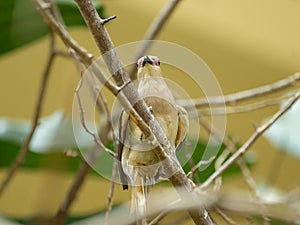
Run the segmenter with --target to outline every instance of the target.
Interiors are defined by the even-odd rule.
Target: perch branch
[[[3,180],[1,184],[0,191],[0,196],[1,196],[12,179],[16,173],[16,172],[21,165],[24,161],[27,154],[29,150],[30,143],[37,128],[42,109],[43,104],[50,73],[56,54],[57,56],[55,49],[55,40],[54,35],[51,31],[50,40],[50,51],[46,65],[45,69],[42,75],[42,79],[41,83],[38,97],[32,121],[32,126],[29,134],[22,146],[19,152],[9,170],[6,176]]]
[[[152,115],[149,109],[143,100],[139,98],[138,94],[134,86],[131,82],[128,82],[130,80],[119,58],[118,57],[108,33],[103,25],[99,16],[94,6],[90,0],[75,0],[94,38],[99,49],[103,54],[107,53],[104,57],[105,62],[116,83],[120,87],[125,84],[129,83],[123,88],[122,92],[130,102],[132,107],[128,108],[126,103],[121,99],[121,102],[126,111],[130,114],[131,118],[136,122],[136,118],[131,114],[132,108],[136,110],[148,127],[144,127],[139,124],[137,124],[145,134],[149,133],[149,128],[152,137],[153,143],[158,143],[159,148],[156,148],[155,152],[160,160],[164,162],[164,170],[170,175],[169,179],[175,187],[181,186],[185,187],[187,191],[191,191],[195,188],[193,182],[187,178],[176,157],[174,150],[162,129],[156,119]],[[214,223],[205,209],[200,210],[195,210],[189,211],[192,218],[196,224],[214,224]]]
[[[299,92],[292,97],[287,105],[281,109],[275,114],[273,116],[270,120],[261,126],[257,128],[255,132],[244,144],[244,145],[239,148],[225,163],[221,165],[219,169],[212,174],[200,187],[202,189],[206,188],[219,176],[231,165],[239,158],[244,154],[263,133],[283,115],[288,111],[299,98],[300,96],[300,92]]]
[[[49,10],[46,9],[40,1],[36,0],[35,2],[37,7],[41,13],[48,25],[54,33],[56,33],[70,50],[70,54],[74,59],[82,62],[87,68],[92,62],[93,55],[88,52],[87,50],[80,46],[78,44],[70,35],[63,25],[59,22],[56,19]],[[54,219],[54,224],[57,225],[63,223],[70,207],[73,202],[75,197],[86,177],[90,168],[88,163],[82,162],[78,172],[73,183],[70,188]],[[91,72],[100,80],[104,82],[106,87],[110,90],[116,95],[121,91],[113,84],[108,80],[97,65],[93,65]],[[91,155],[89,156],[92,161],[95,156],[94,150],[91,150]],[[137,119],[139,116],[139,115],[134,111],[133,113]],[[141,123],[145,125],[142,120],[138,119]]]
[[[223,96],[205,97],[207,98],[194,99],[193,103],[197,107],[201,107],[211,105],[209,106],[216,105],[233,104],[238,102],[241,101],[268,94],[277,92],[293,85],[298,81],[300,81],[300,72],[298,72],[286,78],[273,83],[262,86],[256,88],[250,89],[235,93]],[[187,108],[191,106],[189,103],[184,100],[181,100],[177,102],[184,107],[188,107]]]

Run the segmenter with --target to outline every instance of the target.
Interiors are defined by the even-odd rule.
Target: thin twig
[[[81,88],[83,83],[82,78],[75,92],[80,112],[80,116],[82,125],[88,134],[89,133],[93,138],[96,144],[90,151],[86,159],[83,160],[81,165],[71,186],[57,212],[55,217],[53,221],[53,225],[62,225],[64,222],[67,214],[71,206],[75,199],[77,194],[85,180],[87,176],[90,169],[90,165],[94,164],[98,157],[99,153],[97,146],[101,149],[109,154],[114,156],[114,152],[106,148],[99,137],[97,136],[87,128],[84,117],[84,111],[79,94]]]
[[[230,153],[231,152],[227,149],[224,149],[224,150],[221,154],[217,159],[217,161],[216,159],[214,166],[216,171],[220,166],[221,166],[226,159]],[[220,190],[222,183],[222,176],[219,176],[219,177],[215,179],[215,183],[213,189],[213,191],[218,192]],[[211,126],[211,130],[213,130],[212,128]],[[215,133],[215,130],[214,131]]]
[[[80,57],[82,61],[86,64],[91,64],[93,56],[93,55],[89,53],[82,47],[73,39],[72,39],[67,31],[63,25],[58,22],[57,21],[53,15],[47,10],[47,6],[44,6],[45,3],[41,3],[41,1],[39,0],[35,0],[35,4],[45,20],[45,21],[48,25],[53,31],[55,33],[59,36],[66,46],[74,50]]]
[[[165,212],[163,213],[183,211],[189,208],[200,208],[198,207],[217,208],[229,212],[247,216],[260,216],[262,208],[260,203],[249,198],[247,192],[243,193],[233,188],[231,192],[217,193],[208,191],[204,192],[198,189],[196,195],[193,193],[187,193],[183,190],[185,196],[185,200],[173,200],[178,198],[177,197],[172,189],[164,191],[164,197],[162,202],[161,193],[153,194],[153,204],[149,205],[149,209],[147,211],[145,216],[149,217],[158,213]],[[299,219],[299,214],[297,213],[297,209],[292,207],[295,201],[286,202],[285,198],[284,200],[266,204],[268,215],[270,218],[282,221],[282,224],[295,224]],[[128,209],[128,202],[124,206],[120,206],[121,210],[112,211],[110,224],[133,224],[143,216],[132,217],[128,217],[127,211]],[[97,224],[103,224],[104,218],[98,217]],[[154,222],[159,222],[164,215],[163,214],[153,221]],[[179,202],[176,204],[171,204],[177,201]]]
[[[235,143],[232,141],[227,137],[222,137],[222,136],[218,131],[218,130],[211,126],[204,117],[200,116],[199,121],[202,126],[213,136],[219,141],[223,143],[226,147],[226,148],[218,158],[215,165],[217,171],[221,166],[224,161],[229,155],[230,153],[233,154],[236,150]],[[250,174],[250,172],[244,161],[240,158],[239,157],[236,161],[237,164],[240,169],[246,183],[255,199],[260,200],[260,196],[257,192],[257,186],[254,180]],[[215,182],[214,191],[218,191],[220,187],[222,182],[221,177],[217,177]],[[267,220],[263,214],[262,216],[266,222]]]
[[[113,202],[113,198],[115,187],[115,182],[117,173],[118,159],[116,155],[114,158],[112,169],[112,171],[111,184],[108,196],[107,207],[107,209],[105,217],[105,225],[108,225],[109,223],[109,219],[110,213],[112,209]],[[109,128],[112,132],[114,144],[114,149],[117,149],[117,137],[115,133],[113,128],[113,124],[111,116],[111,113],[109,109],[107,100],[101,92],[99,94],[102,101],[103,102],[106,113],[107,119],[107,123],[109,127]]]
[[[186,156],[189,160],[188,161],[190,168],[193,168],[195,165],[194,160],[192,156],[193,156],[193,154],[190,147],[190,142],[188,141],[185,142],[186,150]],[[197,173],[193,173],[193,175],[192,173],[190,177],[188,173],[187,176],[188,177],[193,180],[194,180],[195,183],[198,184],[200,183],[199,177],[194,175]]]
[[[144,133],[149,135],[153,134],[151,138],[153,142],[158,144],[158,148],[155,148],[155,152],[159,159],[164,162],[164,171],[171,176],[169,179],[175,187],[184,186],[187,191],[192,191],[195,185],[191,180],[187,178],[176,157],[175,150],[170,143],[163,130],[156,119],[151,113],[144,101],[140,99],[136,90],[132,82],[128,82],[130,80],[115,50],[112,42],[107,31],[101,22],[102,20],[99,16],[94,6],[90,0],[75,0],[81,13],[83,16],[89,29],[93,35],[95,41],[100,51],[105,55],[104,60],[113,78],[118,86],[121,87],[126,84],[122,91],[127,100],[131,103],[131,107],[127,108],[127,104],[124,100],[120,101],[123,106],[130,116],[137,124]],[[205,209],[194,210],[188,211],[196,224],[215,224]],[[133,109],[137,111],[139,115],[146,124],[148,126],[143,126],[131,113]]]
[[[188,108],[189,107],[201,107],[211,105],[209,106],[215,105],[234,104],[240,101],[241,101],[268,94],[277,92],[293,85],[298,81],[300,81],[300,72],[298,72],[286,78],[273,83],[254,88],[239,92],[222,96],[207,97],[198,99],[195,99],[192,101],[194,105],[190,105],[191,100],[187,101],[183,100],[178,100],[178,104]]]
[[[157,15],[148,29],[143,39],[146,40],[153,40],[164,26],[180,1],[181,0],[169,0],[166,5],[162,8],[158,15]],[[151,41],[144,41],[140,47],[137,50],[134,55],[134,60],[135,62],[141,57],[144,55],[151,45]],[[137,67],[133,66],[129,73],[129,74],[132,79],[135,75],[136,68]]]
[[[91,148],[87,157],[83,160],[82,161],[79,169],[71,186],[59,208],[53,221],[53,225],[62,225],[64,222],[68,212],[78,193],[87,176],[89,171],[90,171],[90,165],[93,165],[98,157],[99,156],[99,152],[97,146],[99,145],[96,145]],[[98,99],[97,100],[98,104],[98,109],[100,109]],[[107,140],[109,139],[104,139]]]
[[[115,182],[117,173],[116,172],[118,167],[118,161],[117,157],[114,157],[113,165],[112,169],[112,173],[111,184],[107,199],[108,199],[107,204],[107,210],[105,216],[105,225],[108,225],[109,223],[109,219],[113,204],[113,198],[115,187]]]
[[[59,36],[60,38],[69,49],[71,56],[73,56],[76,60],[80,60],[86,67],[88,67],[92,64],[92,60],[94,56],[84,48],[77,43],[71,36],[64,26],[59,22],[56,19],[48,9],[45,5],[45,3],[41,3],[40,0],[35,0],[35,3],[38,9],[51,30]],[[104,73],[101,70],[97,64],[93,64],[91,71],[112,93],[116,95],[120,92],[121,88],[117,88],[109,79],[105,77]]]
[[[273,116],[270,120],[261,126],[257,128],[254,134],[245,142],[243,146],[242,146],[216,171],[200,186],[201,190],[206,188],[231,165],[246,152],[261,135],[273,124],[283,115],[291,108],[294,103],[298,100],[300,96],[300,92],[296,94],[291,99],[287,105],[281,109],[275,114]]]
[[[211,126],[209,122],[202,116],[200,115],[199,121],[202,126],[214,137],[219,141],[223,143],[226,148],[223,152],[218,158],[216,162],[216,170],[220,168],[225,159],[229,156],[230,152],[232,155],[236,150],[235,143],[232,141],[226,136],[221,135],[217,129]],[[260,198],[259,197],[254,179],[251,177],[250,172],[244,161],[242,159],[238,158],[236,162],[240,169],[244,178],[244,179],[248,186],[251,192],[256,199]]]
[[[215,156],[213,156],[207,160],[201,160],[193,167],[191,169],[187,175],[187,177],[193,177],[193,176],[198,170],[201,166],[210,164],[215,158]]]
[[[167,160],[167,154],[171,152],[175,152],[165,135],[162,129],[159,125],[157,121],[153,116],[144,101],[140,99],[136,90],[132,82],[128,82],[129,80],[128,75],[124,69],[123,65],[118,57],[108,33],[101,23],[101,19],[98,14],[94,6],[90,0],[76,0],[79,8],[89,28],[92,33],[97,44],[102,53],[110,53],[104,57],[105,62],[114,79],[120,88],[124,87],[121,92],[115,93],[113,94],[118,94],[119,99],[125,109],[130,115],[130,117],[134,120],[144,133],[150,136],[152,130],[156,130],[155,135],[151,138],[155,138],[152,143],[158,143],[160,147],[159,150],[160,156]],[[134,111],[137,111],[140,116],[142,117],[141,120],[135,117]],[[130,105],[126,102],[123,101],[127,99],[129,101]],[[151,124],[151,127],[147,126]]]
[[[84,160],[83,160],[81,165],[71,186],[69,190],[65,196],[63,201],[58,210],[53,220],[53,221],[52,225],[63,225],[68,211],[71,205],[74,201],[77,194],[79,190],[86,178],[90,168],[89,164]]]
[[[94,141],[100,148],[101,149],[112,156],[115,156],[115,153],[109,149],[105,147],[105,146],[97,135],[88,128],[85,121],[85,115],[84,117],[85,112],[83,107],[82,104],[81,99],[79,93],[79,92],[81,88],[83,83],[82,79],[81,78],[78,86],[75,91],[76,98],[79,106],[80,113],[80,117],[81,123],[85,131],[93,137]]]
[[[164,218],[170,211],[166,210],[165,210],[161,212],[147,225],[154,225],[156,224]],[[168,207],[171,207],[175,205],[180,203],[181,200],[179,199],[176,200],[170,203]]]
[[[78,193],[87,176],[90,169],[90,165],[94,165],[99,156],[99,152],[98,145],[96,144],[90,149],[89,153],[86,158],[82,161],[80,167],[72,184],[64,199],[59,208],[55,216],[52,224],[55,225],[63,225],[68,212]]]
[[[29,150],[30,143],[38,125],[39,120],[41,113],[47,86],[51,69],[56,55],[55,48],[55,40],[54,35],[51,31],[50,36],[50,50],[46,65],[42,75],[42,79],[41,83],[38,97],[32,121],[32,126],[29,134],[22,146],[19,152],[9,170],[6,176],[3,180],[1,184],[0,191],[0,196],[1,196],[12,179],[16,173],[16,172],[21,165],[24,161],[27,154]]]
[[[230,225],[239,225],[238,223],[234,221],[228,216],[220,209],[218,207],[214,208],[216,209],[216,211],[223,219],[225,221]]]
[[[199,109],[199,112],[203,115],[208,115],[213,116],[222,115],[227,114],[225,115],[232,114],[243,113],[251,111],[253,111],[267,107],[280,104],[284,100],[291,97],[292,95],[290,94],[288,95],[284,95],[277,98],[273,98],[264,100],[257,102],[244,105],[236,106],[226,106],[226,110],[224,110],[224,107],[210,107],[210,109]]]

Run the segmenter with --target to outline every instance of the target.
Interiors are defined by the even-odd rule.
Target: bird
[[[161,178],[167,178],[164,173],[162,164],[156,154],[154,150],[160,147],[150,142],[147,137],[123,109],[121,113],[119,121],[119,146],[118,151],[120,180],[125,191],[130,185],[132,190],[131,199],[131,214],[142,217],[145,215],[147,202],[150,192],[150,188]],[[137,60],[137,75],[138,85],[137,90],[140,98],[144,100],[151,113],[156,119],[163,130],[173,148],[176,152],[181,148],[182,144],[186,138],[189,128],[188,112],[182,107],[176,104],[174,97],[163,77],[159,58],[155,56],[147,55]],[[144,219],[137,224],[147,224],[146,220]]]

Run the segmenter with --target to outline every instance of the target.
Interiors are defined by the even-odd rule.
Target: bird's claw
[[[149,106],[148,108],[151,113],[152,114],[153,114],[153,110],[152,106]]]

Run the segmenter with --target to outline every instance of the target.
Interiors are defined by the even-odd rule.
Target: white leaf
[[[292,107],[292,108],[287,112],[272,125],[264,134],[264,135],[272,144],[278,148],[296,156],[300,157],[300,101],[298,100]],[[283,103],[282,107],[285,105]]]
[[[62,110],[59,110],[47,117],[41,118],[39,124],[36,129],[30,144],[30,150],[37,153],[62,152],[68,149],[72,148],[76,148],[77,146],[73,132],[72,121],[70,117],[65,114]],[[31,121],[27,120],[4,118],[0,118],[0,139],[8,140],[21,145],[27,137],[30,131],[31,127]],[[80,148],[88,148],[92,146],[93,142],[93,138],[89,135],[80,135],[79,137],[81,145]],[[80,133],[84,132],[80,125],[76,126],[81,129]],[[87,126],[91,124],[91,122],[86,122]]]
[[[8,219],[3,216],[0,215],[0,224],[3,225],[22,225],[22,224]]]

